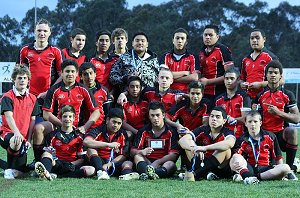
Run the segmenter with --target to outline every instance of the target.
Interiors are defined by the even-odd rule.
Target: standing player
[[[39,109],[36,97],[32,94],[31,94],[27,88],[29,81],[31,77],[30,73],[27,67],[15,67],[12,74],[12,78],[14,83],[13,89],[4,94],[1,100],[1,104],[2,124],[0,134],[0,144],[3,148],[7,150],[7,164],[5,168],[4,175],[4,179],[14,179],[19,176],[20,176],[21,172],[26,171],[27,155],[28,150],[31,145],[32,136],[33,128],[35,121],[35,117],[40,114],[40,109]]]
[[[178,139],[178,135],[176,131],[165,123],[164,119],[165,117],[165,107],[161,102],[155,101],[149,104],[149,119],[151,123],[140,130],[136,136],[131,150],[131,155],[134,159],[137,171],[141,174],[139,178],[143,180],[150,179],[154,179],[168,177],[172,176],[176,170],[176,161],[178,157],[179,152]]]
[[[225,88],[224,83],[224,72],[233,66],[233,61],[231,52],[228,47],[218,42],[219,38],[219,28],[214,25],[206,25],[203,34],[203,41],[204,45],[200,52],[200,56],[201,72],[202,76],[200,80],[205,86],[204,97],[210,99],[214,100],[216,96],[217,96],[224,92]]]
[[[111,54],[113,55],[111,56],[115,56],[119,58],[120,56],[126,52],[127,52],[127,47],[126,45],[128,41],[128,35],[126,31],[124,29],[120,28],[115,28],[117,29],[114,29],[111,35],[111,40],[114,45],[114,48]]]
[[[171,89],[180,90],[187,93],[188,89],[188,84],[193,81],[197,81],[199,74],[199,62],[194,55],[189,53],[186,48],[188,41],[188,33],[184,28],[180,28],[174,31],[173,38],[173,42],[174,48],[163,56],[160,64],[164,64],[168,66],[172,72],[174,80],[171,86]]]
[[[297,129],[292,127],[286,127],[285,124],[286,122],[297,123],[300,121],[299,109],[298,109],[294,94],[292,92],[285,89],[280,85],[280,80],[282,77],[283,68],[281,63],[276,60],[271,60],[266,67],[266,75],[268,83],[267,87],[265,87],[263,91],[258,94],[254,101],[254,104],[259,104],[261,108],[263,117],[262,124],[262,128],[267,131],[272,132],[276,135],[281,149],[282,151],[286,152],[286,162],[293,171],[296,168],[292,166],[295,158],[298,146],[297,135]],[[293,175],[289,173],[289,179],[293,179]]]

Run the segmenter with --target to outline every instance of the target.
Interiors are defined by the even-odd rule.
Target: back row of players
[[[76,28],[71,34],[71,48],[61,50],[48,44],[48,39],[51,33],[51,26],[47,20],[40,20],[35,28],[36,39],[33,44],[24,46],[21,50],[18,62],[22,66],[15,69],[12,77],[15,87],[3,96],[2,105],[3,125],[1,131],[1,146],[8,150],[7,164],[3,163],[6,178],[14,178],[22,171],[26,171],[26,151],[33,141],[36,172],[51,180],[54,176],[51,172],[64,176],[83,177],[97,173],[98,179],[108,179],[110,173],[121,174],[120,179],[147,178],[153,179],[172,175],[176,169],[175,163],[179,154],[178,135],[183,136],[179,142],[181,147],[186,151],[186,155],[182,152],[182,163],[190,171],[185,174],[187,181],[191,176],[213,178],[231,175],[229,160],[233,152],[237,151],[231,162],[231,169],[239,173],[235,178],[242,178],[245,183],[256,183],[260,179],[284,178],[298,179],[291,171],[295,169],[293,164],[297,149],[297,131],[293,128],[285,126],[285,122],[299,123],[300,118],[294,95],[281,87],[282,81],[282,66],[271,53],[264,48],[265,36],[263,30],[252,30],[250,37],[250,43],[253,50],[243,61],[242,74],[234,67],[230,51],[227,47],[217,42],[219,38],[217,26],[206,26],[203,35],[204,46],[200,53],[200,71],[195,56],[186,51],[188,32],[181,28],[175,30],[173,39],[174,49],[163,56],[161,68],[155,54],[148,50],[148,36],[140,31],[133,36],[132,50],[127,50],[126,45],[128,38],[126,31],[119,28],[113,31],[112,37],[108,31],[99,31],[96,36],[96,53],[89,63],[81,52],[85,43],[86,36],[83,30]],[[43,107],[43,121],[35,125],[35,117],[40,113],[36,100],[36,96]],[[118,100],[123,110],[116,108],[110,109],[111,99]],[[282,165],[282,156],[277,144],[278,139],[281,150],[287,152],[286,165]],[[252,108],[261,109],[263,117],[252,111],[246,116]],[[110,37],[116,46],[109,54]],[[235,142],[241,142],[240,147],[232,150]],[[82,144],[87,147],[87,155],[83,155]],[[248,131],[243,137],[245,118]],[[30,78],[29,92],[26,87]],[[244,158],[253,168],[249,168]],[[86,162],[91,166],[81,166]],[[52,151],[56,148],[56,157]],[[86,134],[83,142],[82,134]],[[75,82],[81,80],[83,84]],[[246,90],[249,94],[239,88]]]

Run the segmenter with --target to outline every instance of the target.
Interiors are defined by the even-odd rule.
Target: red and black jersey
[[[221,130],[218,136],[214,139],[211,136],[211,128],[208,126],[201,126],[203,127],[196,128],[196,129],[192,131],[194,135],[194,137],[193,138],[197,146],[205,146],[210,145],[215,143],[220,142],[224,140],[228,137],[235,137],[232,130],[231,132],[231,130],[224,127]],[[205,152],[205,157],[209,157],[210,156],[214,153],[214,150],[209,150]]]
[[[85,138],[91,138],[96,141],[107,142],[107,143],[118,142],[120,145],[119,149],[115,149],[114,152],[114,158],[120,155],[123,155],[127,157],[129,156],[129,144],[128,137],[126,131],[121,128],[118,132],[111,134],[108,133],[106,123],[102,125],[93,129],[88,133],[87,133]],[[107,147],[97,148],[98,155],[103,159],[109,159],[112,148]]]
[[[75,161],[79,159],[83,152],[83,134],[80,133],[75,130],[69,133],[66,133],[59,128],[49,133],[46,137],[46,146],[52,146],[56,151],[56,155],[59,160],[63,160],[66,161],[71,162]]]
[[[95,110],[99,109],[98,104],[97,104],[93,95],[87,87],[80,83],[76,82],[73,86],[68,89],[65,88],[65,85],[63,81],[54,85],[48,90],[42,109],[46,111],[56,114],[57,111],[57,117],[60,118],[59,113],[60,109],[62,105],[72,105],[74,108],[76,112],[74,123],[73,123],[76,127],[79,121],[79,116],[82,110],[83,111],[87,111],[91,113]],[[82,109],[83,104],[85,104],[86,109]]]
[[[104,86],[110,90],[113,88],[109,82],[109,77],[111,69],[113,65],[118,59],[116,56],[111,56],[109,55],[107,60],[105,61],[97,57],[93,57],[90,61],[91,63],[95,65],[96,69],[96,79]]]
[[[234,118],[241,117],[242,115],[241,108],[247,108],[251,109],[251,100],[249,96],[245,91],[241,90],[238,89],[233,97],[231,98],[228,97],[227,92],[218,96],[215,102],[215,106],[222,106],[225,110],[228,115]],[[225,127],[229,128],[230,130],[234,131],[236,138],[238,138],[243,134],[244,128],[244,124],[240,123],[236,123],[235,125],[231,125],[226,122]]]
[[[207,47],[205,46],[201,49],[200,54],[201,71],[202,77],[204,77],[208,79],[213,79],[219,77],[224,76],[225,68],[226,67],[232,65],[233,65],[233,60],[231,52],[229,48],[222,44],[218,43],[214,46],[213,51],[209,52],[207,51]],[[216,96],[224,92],[226,89],[224,84],[219,84],[221,85],[209,85],[205,86],[205,90],[204,93],[205,95]]]
[[[181,57],[178,61],[174,55],[175,54],[174,50],[172,50],[164,55],[160,64],[164,64],[168,66],[172,72],[188,71],[191,73],[197,72],[197,73],[201,72],[199,70],[199,62],[197,58],[192,54],[190,54],[186,49],[186,51]],[[187,93],[188,89],[188,83],[175,82],[175,80],[171,85],[171,87],[169,88],[176,90],[180,90],[186,93]]]
[[[28,137],[28,132],[30,125],[31,120],[31,116],[36,116],[40,114],[40,109],[38,105],[36,97],[32,94],[30,93],[26,93],[26,95],[22,96],[19,93],[14,87],[13,89],[5,93],[1,99],[1,108],[2,122],[1,131],[0,133],[3,138],[7,133],[12,132],[13,132],[10,128],[7,122],[6,118],[4,114],[7,111],[11,111],[13,114],[13,118],[17,127],[22,135],[27,141]]]
[[[268,111],[268,104],[274,105],[275,106],[281,111],[288,113],[290,108],[296,107],[297,106],[297,102],[294,95],[291,91],[287,90],[280,86],[274,91],[271,91],[269,87],[265,87],[263,91],[258,94],[254,101],[255,104],[260,104],[262,111],[263,118],[262,123],[262,128],[265,130],[276,133],[284,129],[284,120],[278,116],[270,113]]]
[[[182,94],[183,92],[176,90],[168,89],[164,95],[159,94],[159,90],[158,86],[154,86],[156,87],[147,87],[143,90],[141,94],[145,100],[149,102],[154,101],[159,101],[163,103],[166,109],[166,113],[167,112],[171,109],[172,106],[176,104],[176,95],[178,94]]]
[[[241,146],[237,152],[238,153],[244,156],[244,157],[250,165],[267,166],[273,165],[272,162],[273,160],[277,161],[283,158],[277,139],[275,134],[265,131],[261,130],[261,137],[259,141],[255,140],[254,141],[251,137],[250,138],[248,133],[243,136],[242,135],[243,142],[242,140]],[[257,162],[256,163],[255,156],[253,150],[253,145],[255,148],[256,154],[259,154]],[[254,144],[251,144],[251,140],[252,142]]]
[[[194,113],[190,107],[190,101],[191,100],[187,99],[182,100],[173,106],[167,114],[168,117],[173,121],[175,121],[179,119],[180,124],[182,124],[185,128],[186,126],[189,130],[193,130],[198,127],[202,125],[203,125],[203,119],[204,117],[208,117],[209,107],[209,101],[203,98],[200,103],[196,111]]]
[[[144,127],[146,121],[148,116],[148,102],[146,101],[141,100],[137,102],[136,103],[131,100],[129,96],[128,97],[128,101],[123,103],[122,108],[123,108],[124,120],[130,125],[134,128],[138,130]]]
[[[152,128],[151,124],[147,124],[144,128],[140,129],[135,137],[132,147],[133,150],[142,150],[148,147],[151,147],[151,143],[150,145],[151,140],[158,140],[163,142],[163,147],[162,149],[154,148],[154,150],[151,154],[147,156],[147,158],[157,160],[155,159],[160,159],[167,155],[171,153],[174,153],[179,154],[179,150],[178,139],[179,139],[178,134],[175,129],[165,124],[165,131],[158,137],[156,137],[152,129]]]
[[[31,74],[31,78],[29,87],[30,92],[36,96],[48,90],[53,83],[57,80],[61,71],[62,55],[60,49],[56,47],[49,45],[43,50],[36,50],[33,43],[32,44],[26,45],[20,50],[19,59],[18,57],[17,63],[23,64],[27,64],[29,68]]]
[[[266,66],[271,60],[278,59],[273,53],[269,51],[265,48],[263,48],[260,53],[254,61],[251,55],[253,51],[246,57],[242,60],[241,76],[239,77],[245,82],[251,83],[254,82],[261,82],[265,80],[265,70]],[[257,94],[263,90],[263,88],[255,90],[251,89],[248,89],[248,94],[249,94],[251,98],[255,98]]]
[[[84,56],[84,54],[80,52],[79,56],[78,57],[71,53],[70,49],[68,48],[64,48],[63,50],[62,48],[62,53],[63,59],[72,59],[76,61],[78,65],[78,67],[80,67],[82,63],[87,62],[88,60],[86,56],[85,54]],[[80,82],[80,78],[79,73],[77,77],[76,76],[76,81],[79,82]]]

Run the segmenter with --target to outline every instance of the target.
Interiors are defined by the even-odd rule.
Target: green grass
[[[268,197],[272,198],[277,197],[300,197],[300,181],[266,181],[262,182],[258,185],[246,186],[242,183],[234,183],[230,180],[209,181],[185,182],[174,179],[161,179],[153,181],[120,181],[114,178],[107,181],[97,181],[96,177],[89,179],[57,179],[52,182],[37,179],[37,178],[28,177],[24,179],[6,180],[0,175],[0,198],[11,197],[15,198],[24,197],[28,198],[33,197],[84,197],[111,197],[115,198],[120,197],[152,197],[156,198],[163,197],[226,197],[234,198],[249,197]],[[6,153],[0,146],[0,159],[6,159]],[[32,159],[32,150],[30,150],[29,161],[30,163]],[[300,157],[300,152],[299,150],[296,157]],[[300,173],[296,175],[300,178]],[[300,144],[300,137],[299,139],[299,146]]]

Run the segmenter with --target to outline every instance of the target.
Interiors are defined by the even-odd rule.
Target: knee
[[[21,146],[22,146],[22,142],[23,142],[21,139],[14,136],[9,140],[9,146],[12,150],[16,151],[20,150]]]
[[[285,140],[289,142],[292,141],[297,140],[297,129],[295,128],[289,127],[285,129],[284,132],[284,138],[287,139]]]
[[[143,156],[139,154],[136,154],[134,157],[134,162],[136,165],[139,161],[143,160]]]
[[[176,164],[172,161],[168,161],[164,163],[163,166],[167,168],[167,169],[171,169],[176,167]]]
[[[36,124],[34,127],[34,131],[33,129],[34,133],[34,137],[38,137],[43,136],[43,131],[44,133],[45,127],[41,124]]]
[[[130,161],[125,161],[122,165],[122,169],[132,169],[133,165],[134,164]]]
[[[94,155],[98,155],[98,152],[94,149],[87,149],[87,155],[89,158]]]
[[[281,164],[280,167],[282,171],[284,174],[284,175],[288,174],[291,170],[289,165],[287,164]]]
[[[93,176],[95,173],[95,168],[91,166],[87,166],[83,167],[83,168],[87,177]]]

